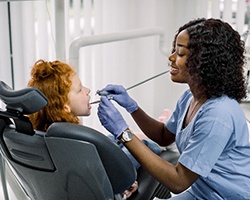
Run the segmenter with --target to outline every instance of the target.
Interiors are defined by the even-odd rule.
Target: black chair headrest
[[[24,114],[31,114],[38,111],[42,108],[47,104],[47,99],[43,93],[41,91],[34,87],[29,87],[19,90],[14,90],[7,85],[7,84],[2,81],[0,81],[0,98],[6,105],[6,110],[10,110]]]

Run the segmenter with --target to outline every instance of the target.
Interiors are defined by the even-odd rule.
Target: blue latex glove
[[[131,113],[137,110],[138,109],[138,105],[137,105],[136,101],[133,100],[128,94],[126,90],[123,86],[119,85],[107,85],[106,87],[99,91],[102,92],[106,91],[110,94],[107,95],[117,102],[120,106],[124,107],[127,111],[127,112]]]
[[[101,101],[98,108],[98,116],[101,123],[108,131],[114,135],[116,139],[122,134],[122,132],[128,128],[128,126],[127,124],[120,113],[115,107],[109,99],[105,96],[103,96],[102,98],[101,96]]]

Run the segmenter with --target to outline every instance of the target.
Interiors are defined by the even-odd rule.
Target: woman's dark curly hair
[[[246,88],[244,74],[244,65],[245,61],[244,52],[245,51],[244,44],[240,37],[239,33],[232,28],[229,24],[218,19],[206,19],[202,18],[191,21],[179,28],[173,43],[173,47],[175,47],[175,43],[177,36],[181,31],[186,30],[189,35],[189,41],[188,48],[190,52],[186,65],[192,78],[192,84],[198,85],[203,91],[207,98],[211,98],[213,96],[219,97],[225,94],[231,98],[236,99],[239,103],[246,95]]]

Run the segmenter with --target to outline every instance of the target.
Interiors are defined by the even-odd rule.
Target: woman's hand
[[[98,108],[98,116],[101,123],[108,131],[114,135],[116,139],[122,134],[122,132],[128,128],[128,126],[127,124],[120,113],[115,107],[109,99],[105,96],[103,96],[102,98],[101,96],[101,101]]]
[[[123,107],[130,113],[132,113],[138,109],[138,105],[137,104],[128,94],[126,90],[123,86],[119,85],[107,85],[106,87],[99,91],[100,93],[104,92],[108,93],[108,97],[116,101],[119,105]]]

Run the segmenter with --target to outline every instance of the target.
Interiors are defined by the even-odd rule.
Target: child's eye
[[[79,94],[82,90],[82,87],[81,87],[78,92]]]

